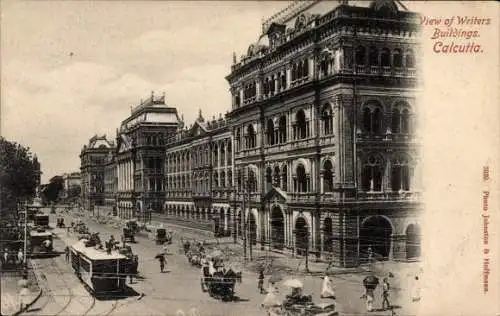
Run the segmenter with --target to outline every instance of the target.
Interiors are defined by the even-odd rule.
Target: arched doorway
[[[368,258],[368,249],[370,246],[373,254],[373,259],[378,260],[388,260],[391,248],[391,244],[392,226],[388,219],[382,216],[373,216],[365,220],[362,224],[360,230],[360,260],[366,262]]]
[[[249,235],[248,237],[249,239],[252,243],[252,245],[256,245],[257,243],[257,224],[256,219],[253,213],[250,212],[248,215],[249,216],[248,220],[249,230]]]
[[[411,224],[407,227],[406,232],[406,255],[407,259],[412,259],[419,258],[421,253],[420,240],[420,229],[419,225],[415,224]]]
[[[284,227],[284,220],[283,213],[279,207],[275,205],[271,212],[271,244],[273,248],[279,249],[283,249],[285,240]]]
[[[323,251],[328,253],[332,253],[333,251],[333,230],[332,219],[328,217],[324,219],[323,234]]]
[[[298,255],[305,255],[308,248],[309,236],[308,227],[306,222],[304,218],[300,217],[296,220],[295,226],[296,246],[296,251]]]

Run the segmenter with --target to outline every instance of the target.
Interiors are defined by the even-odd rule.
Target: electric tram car
[[[36,230],[31,230],[29,234],[30,235],[29,240],[29,253],[31,253],[31,257],[34,258],[47,256],[53,254],[53,237],[51,232],[48,232],[42,229]]]
[[[90,293],[101,296],[121,293],[125,290],[127,268],[130,264],[130,258],[115,251],[108,253],[104,250],[94,248],[85,246],[85,240],[81,240],[70,247],[70,260],[75,273]]]
[[[49,215],[41,214],[35,214],[34,219],[34,226],[45,228],[49,228]]]

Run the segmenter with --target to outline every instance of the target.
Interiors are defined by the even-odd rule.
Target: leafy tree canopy
[[[43,192],[47,201],[50,202],[57,202],[62,191],[64,187],[64,181],[62,177],[60,176],[55,176],[50,179],[48,184]]]
[[[39,174],[39,164],[35,156],[30,152],[29,148],[14,142],[9,141],[0,136],[0,199],[2,215],[12,214],[16,209],[17,204],[25,199],[29,199],[35,195]]]

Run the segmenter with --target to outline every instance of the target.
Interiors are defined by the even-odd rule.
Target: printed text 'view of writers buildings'
[[[195,122],[185,122],[176,107],[169,105],[168,94],[154,93],[133,108],[117,129],[116,137],[93,136],[81,151],[82,207],[92,212],[110,212],[122,218],[146,221],[159,218],[178,224],[214,232],[216,236],[231,237],[242,244],[245,234],[254,246],[299,256],[306,255],[331,261],[334,266],[347,267],[356,266],[366,261],[368,248],[379,258],[394,260],[411,260],[420,257],[420,237],[419,218],[421,185],[419,159],[419,141],[415,134],[418,54],[418,16],[394,1],[363,1],[358,5],[351,1],[308,1],[294,3],[263,23],[262,32],[239,58],[235,54],[226,78],[232,99],[225,114],[200,112]]]

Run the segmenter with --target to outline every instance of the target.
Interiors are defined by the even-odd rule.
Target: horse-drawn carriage
[[[127,242],[135,242],[135,234],[136,234],[138,230],[138,226],[137,222],[133,221],[127,221],[122,229],[124,241]]]
[[[149,234],[150,239],[155,241],[156,244],[161,245],[166,243],[167,244],[172,244],[172,237],[173,233],[171,231],[167,231],[165,228],[160,226],[161,227],[154,227],[152,228],[150,233]]]
[[[202,266],[202,261],[205,256],[205,248],[202,242],[190,242],[188,241],[183,243],[183,249],[186,256],[188,260],[193,266],[200,267]]]
[[[203,292],[208,292],[210,296],[216,298],[228,301],[232,300],[234,297],[234,291],[236,282],[241,283],[242,281],[242,272],[236,272],[230,268],[228,269],[221,267],[211,272],[211,269],[208,264],[202,267],[201,286]]]

